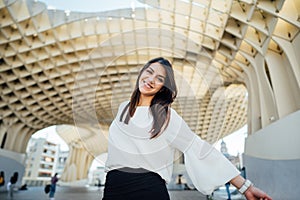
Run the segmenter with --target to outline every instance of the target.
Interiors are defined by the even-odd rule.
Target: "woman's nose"
[[[149,76],[148,78],[149,82],[153,83],[154,81],[154,76]]]

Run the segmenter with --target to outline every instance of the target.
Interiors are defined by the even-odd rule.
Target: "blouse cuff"
[[[193,142],[188,149],[184,152],[185,164],[187,172],[197,190],[202,193],[207,195],[212,193],[216,189],[240,174],[240,173],[232,163],[224,156],[211,145],[204,141],[199,138],[193,140]]]

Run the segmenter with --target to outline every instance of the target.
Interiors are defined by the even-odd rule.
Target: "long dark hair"
[[[174,76],[174,72],[171,65],[169,61],[161,57],[157,57],[147,62],[141,70],[138,76],[136,83],[135,88],[131,96],[131,99],[127,106],[124,108],[122,113],[120,117],[120,121],[123,121],[123,117],[125,113],[127,113],[124,122],[126,125],[134,114],[137,106],[138,106],[140,97],[139,84],[139,80],[141,75],[150,65],[154,63],[158,63],[162,65],[166,72],[166,76],[165,80],[164,85],[155,95],[151,102],[150,108],[153,119],[153,125],[150,131],[151,137],[149,138],[154,138],[166,128],[168,124],[170,117],[170,104],[173,102],[177,95],[177,89]]]

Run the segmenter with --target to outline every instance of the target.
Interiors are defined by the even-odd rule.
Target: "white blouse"
[[[212,146],[203,140],[193,132],[190,129],[184,120],[179,116],[175,110],[171,109],[169,125],[162,134],[156,138],[150,139],[150,135],[149,131],[152,127],[152,123],[153,119],[148,106],[141,106],[137,107],[134,116],[130,119],[128,124],[120,121],[120,116],[124,108],[128,102],[123,102],[120,106],[116,117],[109,128],[108,155],[106,163],[106,172],[111,170],[125,167],[134,168],[141,168],[158,173],[166,182],[170,182],[172,174],[174,157],[174,150],[177,149],[184,153],[185,165],[188,174],[197,190],[204,194],[211,194],[213,190],[239,175],[239,171],[218,151]]]

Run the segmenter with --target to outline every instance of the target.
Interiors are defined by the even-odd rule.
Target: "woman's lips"
[[[145,81],[143,81],[145,87],[149,89],[152,89],[154,87],[152,85]]]

